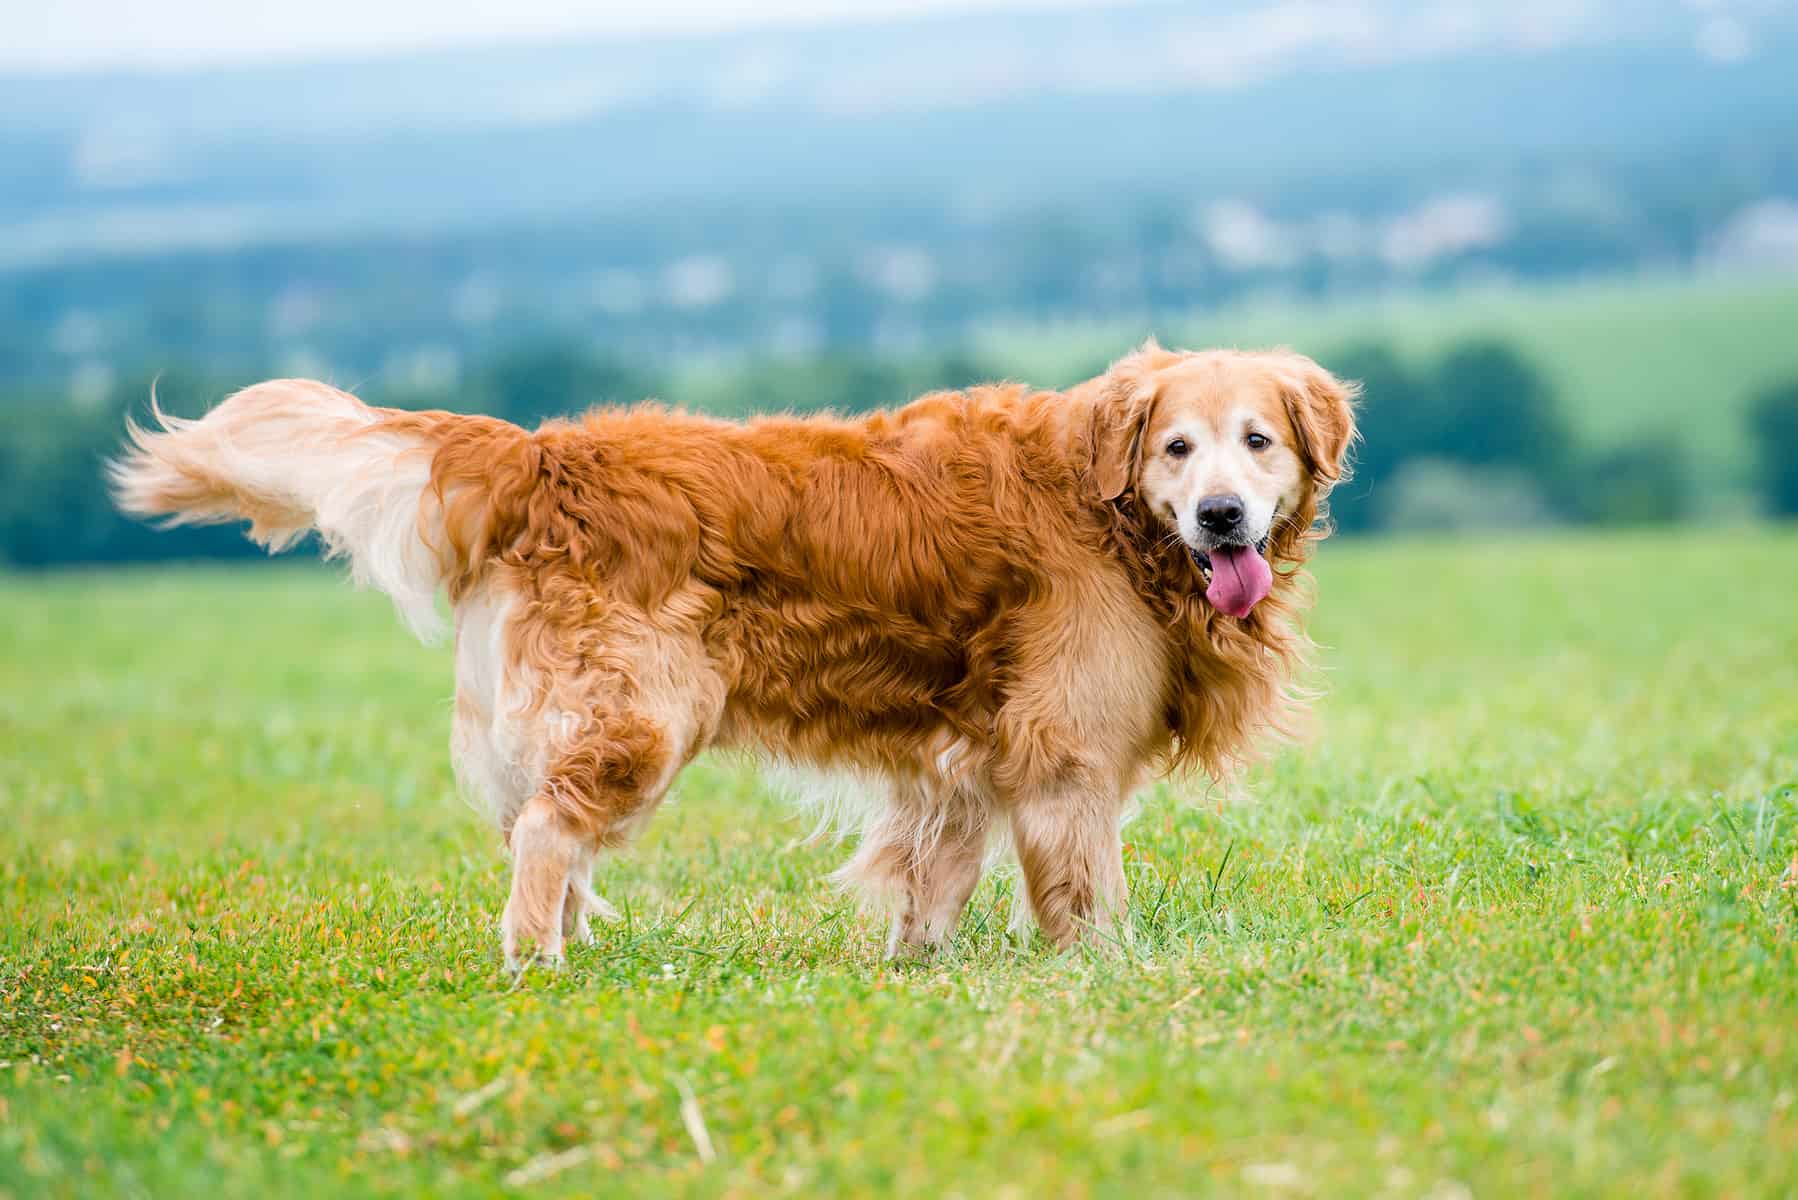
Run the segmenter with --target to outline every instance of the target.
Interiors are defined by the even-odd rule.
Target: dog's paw
[[[615,923],[622,918],[613,906],[593,892],[590,886],[577,874],[569,883],[563,910],[563,934],[566,942],[581,945],[591,945],[596,941],[590,919],[597,919],[603,923]]]
[[[500,922],[503,955],[507,969],[516,973],[532,962],[559,965],[563,957],[565,917],[563,907],[558,904],[552,912],[543,912],[531,906],[519,904],[516,896],[507,905]]]
[[[528,968],[539,967],[553,974],[558,973],[566,966],[566,959],[560,954],[549,955],[538,951],[521,956],[515,953],[508,953],[505,957],[505,972],[513,978],[515,987]]]

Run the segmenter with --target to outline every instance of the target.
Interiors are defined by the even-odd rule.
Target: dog
[[[1319,513],[1355,437],[1355,388],[1296,352],[1169,351],[1150,342],[1065,393],[1008,383],[937,393],[862,418],[766,416],[740,424],[652,405],[601,410],[529,431],[490,417],[376,408],[321,382],[275,379],[234,394],[201,419],[134,425],[109,477],[120,508],[173,523],[248,521],[250,538],[277,550],[316,529],[328,557],[347,557],[355,579],[385,591],[421,637],[439,631],[438,591],[446,590],[454,620],[456,695],[450,745],[460,785],[491,813],[514,864],[500,928],[508,965],[530,954],[553,962],[612,910],[590,886],[595,855],[631,840],[684,766],[706,747],[744,747],[791,764],[851,773],[860,838],[843,876],[892,910],[889,955],[923,953],[948,941],[995,845],[1010,840],[1035,923],[1055,946],[1108,939],[1128,903],[1120,831],[1131,795],[1155,773],[1196,769],[1222,779],[1288,729],[1303,699],[1293,682],[1310,646],[1297,621],[1309,592],[1300,566],[1327,528]]]

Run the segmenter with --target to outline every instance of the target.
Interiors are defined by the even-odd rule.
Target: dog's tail
[[[197,421],[168,417],[152,404],[154,429],[128,423],[129,447],[108,469],[116,504],[130,514],[165,517],[168,525],[249,521],[248,537],[276,552],[317,529],[327,558],[347,557],[356,581],[386,591],[413,632],[427,640],[443,629],[434,594],[447,583],[453,599],[480,577],[489,556],[514,538],[538,470],[533,439],[519,427],[492,418],[371,407],[343,391],[308,380],[273,380],[237,392]]]

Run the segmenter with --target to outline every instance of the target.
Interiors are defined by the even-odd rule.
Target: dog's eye
[[[1176,438],[1167,445],[1167,453],[1174,457],[1185,457],[1189,452],[1189,445],[1183,438]]]
[[[1245,442],[1252,451],[1262,451],[1271,445],[1271,439],[1258,432],[1251,432],[1245,437]]]

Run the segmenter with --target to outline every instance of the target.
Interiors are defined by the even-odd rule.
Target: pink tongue
[[[1212,564],[1212,580],[1206,592],[1208,601],[1217,609],[1235,617],[1245,617],[1270,592],[1272,580],[1271,568],[1263,556],[1250,547],[1225,547],[1211,550],[1209,554]]]

